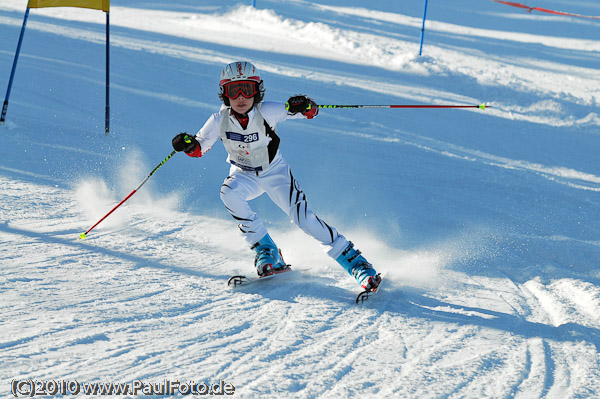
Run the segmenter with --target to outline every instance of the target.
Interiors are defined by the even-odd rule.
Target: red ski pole
[[[477,108],[485,110],[485,108],[490,106],[483,103],[478,105],[318,105],[319,108]]]
[[[178,151],[173,151],[159,164],[157,165],[143,181],[128,195],[119,203],[104,216],[95,224],[89,229],[85,232],[80,234],[80,239],[86,239],[87,234],[111,214],[141,188],[152,175]]]

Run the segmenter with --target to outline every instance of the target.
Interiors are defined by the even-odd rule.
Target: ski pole
[[[318,105],[318,108],[477,108],[485,110],[485,108],[490,106],[483,103],[478,105]]]
[[[173,155],[177,153],[177,151],[172,151],[161,163],[157,165],[143,181],[128,195],[95,224],[89,229],[85,232],[80,234],[80,239],[86,239],[87,234],[105,219],[132,196],[137,192],[156,171],[170,159]]]

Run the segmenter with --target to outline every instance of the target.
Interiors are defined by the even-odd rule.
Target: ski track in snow
[[[592,398],[600,396],[600,291],[597,259],[584,258],[599,253],[600,240],[595,236],[600,175],[593,162],[580,163],[548,145],[538,128],[551,135],[558,131],[592,148],[596,145],[600,86],[592,62],[600,51],[597,40],[516,31],[479,28],[432,19],[427,23],[427,55],[417,58],[415,40],[402,29],[419,30],[421,18],[379,10],[294,0],[277,6],[312,13],[314,20],[287,17],[274,10],[206,5],[182,12],[111,6],[112,47],[158,71],[151,84],[124,77],[128,70],[117,70],[111,86],[149,114],[167,104],[208,115],[216,106],[202,94],[182,94],[169,84],[161,65],[179,61],[213,69],[231,61],[232,54],[250,54],[271,80],[311,81],[319,95],[330,95],[332,87],[350,98],[355,93],[418,103],[479,103],[495,97],[489,109],[466,111],[461,129],[478,129],[483,116],[493,136],[517,127],[542,140],[536,143],[550,158],[536,161],[537,148],[516,154],[425,132],[384,119],[363,121],[348,114],[323,115],[317,129],[324,146],[308,162],[320,163],[332,136],[384,157],[391,152],[416,153],[415,167],[399,171],[374,158],[371,163],[395,180],[423,176],[426,186],[448,178],[461,182],[461,173],[500,180],[505,200],[481,205],[486,213],[503,215],[506,226],[452,226],[453,209],[446,202],[417,195],[397,209],[397,214],[415,212],[423,237],[444,221],[455,228],[447,239],[427,241],[417,248],[393,248],[366,226],[343,219],[350,228],[348,234],[387,278],[382,292],[361,307],[354,305],[356,284],[310,239],[294,228],[269,228],[288,260],[299,272],[280,280],[272,279],[233,292],[225,285],[229,275],[252,273],[253,254],[236,234],[234,221],[210,215],[211,207],[185,211],[179,193],[156,196],[151,183],[81,241],[79,235],[122,199],[121,191],[133,188],[149,165],[141,154],[80,145],[82,128],[68,116],[90,113],[90,105],[73,98],[60,100],[25,85],[27,68],[20,69],[7,125],[0,130],[4,156],[0,165],[0,368],[3,393],[13,378],[57,379],[118,382],[176,380],[233,383],[238,398],[286,397],[309,398],[373,397],[382,398]],[[32,11],[27,33],[48,33],[77,42],[76,51],[104,42],[104,15],[86,10],[58,8]],[[562,202],[543,217],[551,221],[568,204],[579,211],[568,219],[581,219],[585,227],[561,229],[559,220],[529,231],[512,226],[523,207],[544,205],[554,198],[530,198],[520,203],[518,193],[527,189],[535,195],[555,194]],[[103,89],[100,68],[59,56],[37,55],[27,38],[20,64],[30,66],[52,65],[50,77],[66,77],[79,70],[78,83]],[[70,182],[56,176],[46,158],[87,159],[104,177],[81,174]],[[0,4],[0,30],[14,33],[21,24],[22,0],[5,0]],[[489,190],[486,200],[498,195],[487,181],[468,193],[441,185],[439,194],[463,200]],[[499,13],[491,8],[481,13],[514,22],[551,23],[562,19]],[[46,111],[48,98],[60,104],[53,121],[38,120],[32,110]],[[434,177],[420,174],[442,159],[456,171],[437,170]],[[183,176],[209,175],[202,168],[179,163]],[[369,173],[353,169],[351,192]],[[394,204],[412,193],[391,187]],[[172,127],[180,123],[168,110],[160,116]],[[13,47],[5,45],[0,51],[3,61],[12,58]],[[112,172],[125,153],[129,158],[119,174]],[[148,132],[147,146],[165,147]],[[443,119],[432,127],[442,131],[446,127]],[[183,77],[178,89],[192,84]],[[244,48],[237,45],[240,35],[245,36]],[[32,98],[18,96],[23,87]],[[51,130],[58,140],[46,139]],[[226,27],[238,23],[235,33]]]
[[[227,277],[239,270],[248,272],[249,251],[239,242],[233,244],[226,234],[210,234],[233,222],[185,216],[166,208],[148,213],[148,204],[128,205],[121,230],[100,229],[83,242],[76,237],[81,223],[80,205],[74,201],[74,192],[2,177],[0,181],[0,198],[5,205],[19,199],[23,208],[9,206],[2,214],[0,254],[2,296],[21,299],[4,310],[3,330],[12,333],[2,341],[4,379],[34,373],[37,378],[61,377],[93,380],[100,376],[126,381],[137,379],[156,381],[168,377],[176,368],[178,378],[201,376],[209,380],[223,379],[235,383],[241,397],[267,397],[278,391],[300,397],[344,397],[365,391],[379,397],[485,397],[578,396],[577,391],[598,379],[600,289],[595,285],[565,278],[546,284],[534,279],[521,284],[506,278],[476,278],[441,268],[442,286],[434,290],[403,287],[406,282],[392,275],[381,294],[361,308],[353,305],[352,287],[339,270],[320,264],[279,285],[269,280],[232,294],[225,284]],[[26,264],[9,254],[21,249],[27,253]],[[365,375],[364,370],[376,367],[386,373]],[[55,215],[46,213],[52,203]]]

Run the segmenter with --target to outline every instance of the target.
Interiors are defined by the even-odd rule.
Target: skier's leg
[[[248,201],[257,197],[264,192],[257,183],[254,176],[250,176],[244,173],[235,173],[235,170],[224,182],[221,188],[221,199],[232,216],[238,222],[238,226],[245,240],[250,247],[256,251],[255,264],[257,272],[260,276],[264,275],[275,269],[279,269],[285,267],[285,263],[282,258],[280,252],[268,233],[260,218],[249,206]]]
[[[317,216],[310,208],[307,202],[306,196],[302,190],[298,182],[293,176],[287,163],[283,158],[276,165],[272,165],[271,170],[260,179],[261,186],[277,206],[283,210],[297,226],[301,228],[305,233],[315,238],[323,247],[326,252],[334,259],[340,255],[343,250],[347,247],[348,243],[344,236],[338,233],[336,229],[328,224]]]
[[[266,235],[267,231],[260,218],[249,206],[248,201],[259,196],[264,192],[260,186],[252,177],[244,173],[236,173],[233,171],[224,181],[221,187],[220,196],[226,208],[234,219],[238,222],[238,226],[246,242],[251,247]]]
[[[375,291],[381,280],[372,266],[350,242],[334,228],[315,215],[308,205],[306,197],[298,182],[293,176],[288,164],[282,159],[280,163],[275,166],[273,172],[262,178],[260,182],[264,190],[279,207],[287,213],[293,222],[305,232],[319,241],[327,253],[341,265],[365,289]]]

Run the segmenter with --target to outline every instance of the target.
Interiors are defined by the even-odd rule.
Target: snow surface
[[[600,397],[600,137],[599,22],[585,19],[530,13],[490,1],[430,2],[423,55],[417,56],[423,2],[259,0],[257,9],[236,1],[111,1],[111,133],[104,135],[104,14],[93,10],[65,8],[31,10],[5,123],[0,129],[0,393],[9,398],[12,379],[69,380],[92,382],[226,381],[236,386],[234,397],[255,398],[596,398]],[[253,257],[219,199],[219,186],[229,170],[220,144],[200,161],[176,154],[129,201],[82,240],[77,238],[130,192],[171,152],[170,139],[180,131],[195,132],[218,107],[217,80],[224,63],[242,59],[253,61],[262,72],[269,100],[285,100],[294,93],[307,93],[323,104],[490,104],[487,110],[378,109],[322,110],[315,121],[288,121],[278,127],[283,150],[316,213],[346,235],[387,278],[381,296],[359,308],[354,303],[356,284],[265,197],[253,201],[289,262],[303,271],[278,283],[277,278],[233,293],[225,284],[231,274],[253,273]],[[0,84],[6,87],[27,1],[3,0],[0,4]],[[598,1],[540,0],[535,6],[588,15],[600,15]]]

